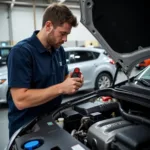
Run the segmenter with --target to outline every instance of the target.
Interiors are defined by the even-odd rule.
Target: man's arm
[[[25,48],[21,47],[21,49],[17,47],[15,47],[11,52],[9,56],[8,63],[8,75],[10,91],[14,102],[17,108],[21,110],[23,109],[32,107],[40,105],[45,103],[49,101],[62,94],[72,94],[76,92],[82,85],[83,81],[82,82],[82,78],[73,78],[69,75],[65,81],[59,84],[42,89],[31,89],[29,88],[30,86],[32,74],[32,58],[29,52]],[[68,71],[66,69],[66,75],[68,75]],[[17,78],[17,83],[16,81]]]
[[[36,89],[18,88],[11,88],[11,92],[13,100],[16,106],[19,110],[36,106],[43,104],[49,101],[62,94],[72,94],[76,92],[82,85],[83,81],[82,82],[82,78],[72,78],[68,77],[65,81],[59,84],[42,89]]]

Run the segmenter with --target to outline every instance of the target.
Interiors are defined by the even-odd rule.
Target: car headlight
[[[7,79],[0,79],[0,84],[3,84],[6,80]]]

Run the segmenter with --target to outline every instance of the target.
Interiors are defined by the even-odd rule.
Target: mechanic
[[[32,120],[37,116],[41,116],[54,110],[59,107],[62,101],[62,94],[74,94],[82,86],[83,82],[83,75],[79,78],[71,78],[72,73],[68,74],[68,68],[66,63],[65,54],[62,44],[67,41],[68,34],[70,34],[72,27],[76,27],[78,25],[76,17],[72,13],[66,5],[60,4],[51,4],[45,11],[43,16],[42,29],[39,31],[35,31],[32,36],[17,43],[12,49],[9,55],[8,60],[8,88],[7,97],[9,109],[8,111],[9,127],[9,139],[13,134],[14,132],[22,126],[28,123]]]

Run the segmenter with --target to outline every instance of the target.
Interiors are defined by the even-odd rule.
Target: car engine
[[[133,89],[135,89],[134,85],[130,84],[130,85],[128,83],[118,88],[102,90],[95,92],[89,94],[80,98],[80,97],[64,104],[54,112],[51,114],[47,114],[38,118],[35,118],[32,122],[18,130],[12,138],[9,144],[8,150],[25,150],[27,149],[23,146],[37,139],[39,145],[33,149],[45,150],[47,149],[54,150],[68,150],[66,149],[75,150],[128,150],[150,150],[150,129],[149,108],[144,105],[139,105],[142,99],[140,99],[139,104],[132,101],[136,99],[137,103],[141,95],[137,93],[135,94]],[[146,100],[147,96],[143,96],[142,100],[142,104]],[[128,86],[130,86],[130,91],[132,91],[131,96],[128,90]],[[148,93],[147,88],[144,94]],[[106,96],[109,92],[110,96]],[[140,86],[138,88],[140,91]]]
[[[99,98],[93,102],[89,102],[81,104],[74,106],[74,109],[65,111],[62,113],[62,117],[64,117],[64,129],[70,133],[70,134],[92,150],[143,150],[147,149],[146,150],[150,149],[150,130],[149,126],[144,125],[134,121],[126,119],[120,115],[118,102],[115,99],[115,103],[112,98],[110,102],[103,102],[98,100],[103,98]],[[130,109],[130,114],[134,114],[134,110],[133,113]]]

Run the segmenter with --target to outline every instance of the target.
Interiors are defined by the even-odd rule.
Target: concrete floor
[[[6,146],[8,142],[8,138],[9,140],[8,135],[8,121],[7,117],[8,109],[7,105],[2,105],[0,109],[0,150],[3,150]]]
[[[8,143],[8,121],[7,117],[8,109],[7,105],[2,105],[0,108],[0,150],[4,150],[4,149]],[[126,79],[125,75],[121,73],[119,73],[117,80],[117,82],[120,82]],[[80,95],[85,94],[85,91],[84,93],[80,92],[80,93],[73,97],[79,96],[82,96]],[[135,70],[134,70],[132,74],[133,75],[137,74],[139,72]],[[70,100],[70,98],[73,98],[71,97],[67,97],[63,100],[66,101]]]

